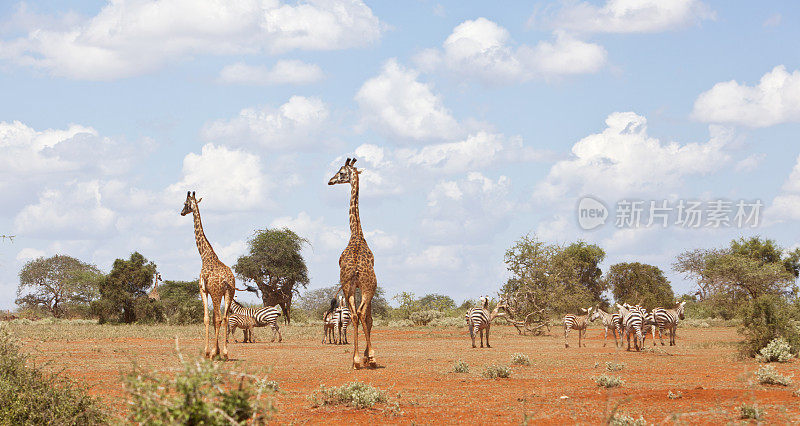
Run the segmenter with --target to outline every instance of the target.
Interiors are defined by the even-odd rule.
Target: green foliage
[[[112,269],[100,287],[101,299],[93,305],[93,309],[99,317],[101,322],[114,321],[129,323],[136,321],[135,304],[136,299],[147,296],[145,291],[152,285],[152,278],[156,271],[156,265],[137,252],[133,252],[128,260],[116,259],[113,264]]]
[[[164,312],[162,302],[146,297],[139,297],[134,302],[134,313],[137,323],[150,324],[164,322],[166,318]]]
[[[188,324],[201,323],[203,320],[203,306],[199,294],[199,284],[197,279],[193,281],[166,281],[158,287],[158,291],[160,295],[164,314],[167,320],[171,324]]]
[[[419,298],[418,305],[419,309],[424,310],[443,311],[455,309],[456,305],[453,299],[448,296],[436,294],[429,294]]]
[[[17,298],[16,303],[24,308],[42,307],[48,310],[54,317],[63,317],[67,312],[65,307],[70,304],[86,306],[98,297],[98,288],[104,277],[97,267],[69,256],[57,255],[47,258],[41,257],[27,262],[19,272],[20,283],[17,292]]]
[[[598,387],[611,388],[622,386],[624,382],[620,377],[616,376],[609,375],[603,374],[598,377],[594,378],[594,380]]]
[[[460,360],[453,364],[453,372],[458,373],[468,373],[469,369],[469,367],[467,363],[462,360]]]
[[[428,310],[424,311],[412,312],[409,318],[415,326],[423,326],[427,325],[436,319],[440,318],[444,315],[441,312],[433,310]]]
[[[635,304],[651,307],[662,306],[674,306],[675,298],[669,282],[665,277],[662,271],[656,266],[635,262],[633,263],[619,263],[611,266],[606,278],[611,287],[615,300]]]
[[[755,373],[758,380],[760,384],[772,385],[789,386],[792,382],[790,377],[784,376],[777,372],[774,366],[770,365],[764,365],[759,368]]]
[[[759,421],[764,419],[765,411],[756,405],[744,404],[740,406],[740,419],[750,419]]]
[[[606,370],[610,372],[620,371],[624,369],[625,365],[625,363],[618,363],[606,362]]]
[[[524,354],[520,353],[514,353],[516,354],[512,354],[511,364],[514,365],[518,365],[529,366],[530,364],[530,360],[528,356]]]
[[[323,315],[330,307],[330,300],[335,297],[340,288],[339,285],[329,287],[308,291],[299,296],[298,301],[298,307],[304,311],[314,319],[321,319]],[[382,286],[378,285],[372,299],[371,305],[373,317],[384,318],[388,317],[390,309],[389,304],[385,297],[385,291]],[[356,306],[360,303],[361,298],[360,289],[357,289],[355,298]]]
[[[569,264],[575,271],[576,278],[582,287],[586,288],[593,297],[595,302],[603,302],[602,294],[608,289],[608,285],[602,278],[602,272],[598,265],[605,259],[605,251],[598,246],[581,241],[578,241],[565,247],[561,253],[565,263]]]
[[[328,405],[348,405],[357,408],[371,408],[377,403],[383,403],[387,401],[386,396],[378,388],[359,382],[352,382],[339,387],[331,387],[327,388],[322,384],[319,390],[310,396],[309,398],[315,406]]]
[[[772,340],[765,347],[761,349],[756,357],[758,361],[767,363],[772,362],[786,362],[793,357],[790,346],[786,340],[780,337]]]
[[[494,364],[487,367],[483,374],[484,377],[492,379],[501,378],[509,378],[511,374],[511,370],[509,367]]]
[[[763,295],[752,301],[744,308],[740,332],[746,339],[742,342],[741,349],[742,354],[749,357],[755,357],[761,349],[768,345],[773,339],[781,337],[789,344],[792,352],[797,353],[800,348],[800,334],[794,324],[793,313],[785,298],[775,295]]]
[[[266,378],[260,378],[245,374],[227,370],[221,363],[214,363],[205,359],[191,362],[185,361],[181,358],[182,369],[173,374],[158,374],[146,371],[136,366],[123,378],[130,408],[128,419],[131,423],[144,424],[185,424],[190,425],[213,424],[264,424],[273,409],[271,400],[265,396],[272,392]]]
[[[99,401],[87,395],[86,390],[65,378],[44,372],[35,367],[26,367],[26,356],[21,353],[17,344],[4,327],[0,327],[0,424],[15,425],[61,424],[66,425],[90,425],[106,423],[106,416],[101,407]]]
[[[415,296],[413,292],[401,292],[393,297],[394,300],[398,301],[399,305],[399,311],[401,314],[400,318],[405,319],[410,319],[412,313],[420,310],[419,303]]]

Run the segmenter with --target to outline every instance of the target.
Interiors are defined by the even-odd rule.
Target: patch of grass
[[[400,407],[398,400],[393,402],[386,405],[388,406],[382,411],[387,414],[394,416],[401,416],[404,414]]]
[[[383,392],[372,386],[356,381],[337,387],[326,387],[322,384],[319,390],[309,397],[314,406],[331,405],[348,405],[357,408],[371,408],[377,403],[385,403],[387,399]]]
[[[763,348],[759,352],[756,356],[756,359],[761,362],[767,363],[772,362],[788,362],[793,356],[789,343],[784,338],[776,338],[771,341]]]
[[[764,419],[765,411],[754,404],[754,405],[743,404],[739,407],[740,409],[740,419],[750,419],[759,421]]]
[[[598,387],[611,388],[622,386],[624,382],[620,377],[609,375],[604,374],[600,376],[593,379]]]
[[[669,391],[668,394],[668,398],[671,399],[677,399],[682,398],[682,392],[678,391],[675,393],[674,393],[671,391]]]
[[[792,382],[790,377],[783,376],[771,365],[766,365],[759,368],[755,373],[758,380],[760,384],[771,385],[789,386]]]
[[[509,367],[494,364],[494,365],[487,366],[486,370],[484,371],[483,376],[491,379],[502,378],[509,378],[511,374],[511,371]]]
[[[514,365],[519,365],[528,366],[530,365],[530,361],[528,356],[524,354],[520,353],[516,353],[512,355],[511,360],[511,364]]]
[[[469,368],[468,364],[461,360],[460,360],[453,364],[453,372],[458,373],[467,373],[469,372]]]
[[[625,365],[625,363],[618,363],[606,362],[606,370],[610,372],[620,371],[624,369]]]
[[[106,416],[98,400],[87,395],[85,388],[78,386],[68,379],[42,371],[34,366],[26,366],[27,357],[19,351],[19,346],[11,334],[7,331],[5,326],[0,326],[0,423],[5,424],[102,424],[107,422]]]
[[[645,426],[648,424],[642,416],[637,419],[635,419],[631,416],[627,414],[621,413],[616,413],[608,420],[608,425],[617,426]]]

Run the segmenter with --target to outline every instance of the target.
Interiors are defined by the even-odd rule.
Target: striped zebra
[[[599,313],[596,311],[592,312],[593,308],[580,308],[586,313],[582,315],[567,314],[563,319],[564,327],[564,336],[565,348],[570,348],[567,340],[569,332],[571,329],[577,330],[578,334],[579,346],[580,348],[582,339],[585,335],[588,323],[589,322],[594,320],[599,317]],[[584,342],[583,346],[586,346]]]
[[[603,323],[605,329],[604,334],[604,347],[606,346],[606,342],[607,336],[610,330],[615,340],[615,347],[619,347],[620,343],[618,340],[618,336],[621,341],[622,335],[622,323],[620,315],[617,313],[608,313],[598,308],[597,310]]]
[[[491,348],[489,341],[489,332],[491,323],[497,316],[506,315],[506,313],[499,313],[501,309],[508,309],[507,305],[505,301],[500,301],[490,314],[488,310],[489,304],[489,296],[484,296],[480,298],[481,302],[481,306],[472,308],[465,314],[465,318],[470,334],[472,342],[472,347],[476,349],[475,338],[479,333],[481,348],[483,348],[483,338],[485,329],[486,348]]]
[[[630,338],[632,333],[634,336],[634,345],[637,351],[643,349],[643,338],[642,329],[644,321],[644,310],[640,307],[636,307],[625,304],[621,306],[618,302],[617,305],[622,321],[624,333],[628,343],[627,350],[630,351]]]
[[[685,301],[684,301],[677,304],[676,308],[673,309],[657,308],[653,310],[654,317],[653,342],[655,346],[655,330],[658,329],[661,345],[664,345],[663,338],[663,332],[665,329],[669,331],[670,335],[670,346],[676,345],[675,340],[675,334],[679,320],[684,319],[684,313]]]
[[[338,332],[338,337],[337,344],[348,344],[347,337],[347,328],[351,321],[351,315],[349,309],[346,307],[342,306],[337,308],[334,314],[336,317],[336,328]]]
[[[332,312],[327,312],[327,310],[323,316],[323,337],[322,342],[324,345],[326,338],[329,344],[335,343],[334,340],[335,336],[334,333],[337,327],[338,319],[336,315]]]
[[[280,331],[277,319],[281,314],[279,310],[274,306],[270,307],[252,308],[248,308],[243,306],[236,301],[232,299],[231,309],[232,313],[253,317],[256,322],[255,327],[261,327],[270,326],[272,330],[272,337],[271,342],[275,342],[276,333],[278,337],[278,342],[282,342],[282,335]]]
[[[236,342],[235,337],[235,330],[240,327],[243,331],[243,343],[254,343],[255,341],[253,334],[253,329],[256,325],[256,321],[255,318],[249,316],[233,313],[228,317],[228,332],[226,336],[226,342],[228,342],[229,337],[232,333],[234,336],[234,342]]]

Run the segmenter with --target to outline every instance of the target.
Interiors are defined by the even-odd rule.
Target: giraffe
[[[219,355],[220,328],[225,327],[223,336],[227,336],[229,317],[235,290],[235,279],[233,273],[229,267],[222,263],[214,251],[204,233],[198,206],[202,199],[197,199],[194,192],[189,191],[182,211],[181,216],[192,213],[193,217],[196,242],[202,263],[199,281],[200,293],[204,308],[204,321],[206,334],[205,357],[210,359]],[[213,308],[213,317],[215,336],[215,347],[212,354],[209,350],[209,316],[208,299],[210,295]],[[228,356],[227,341],[223,339],[222,359],[227,360]],[[224,297],[224,308],[220,316],[220,308]]]
[[[162,280],[160,275],[157,271],[154,275],[154,286],[153,288],[148,295],[149,298],[158,301],[160,301],[160,296],[157,290],[158,284],[158,282]]]
[[[359,172],[354,166],[356,159],[347,158],[346,162],[333,177],[329,180],[328,185],[351,183],[351,190],[349,211],[350,239],[348,245],[342,253],[339,260],[340,272],[340,283],[343,294],[350,310],[354,331],[353,368],[358,369],[365,367],[373,368],[377,367],[371,341],[372,319],[371,302],[377,286],[377,280],[374,270],[374,257],[368,246],[363,234],[359,214],[358,200],[359,192]],[[359,353],[358,324],[363,327],[366,342],[363,360]],[[361,300],[359,306],[355,307],[355,295],[356,289],[361,289]]]

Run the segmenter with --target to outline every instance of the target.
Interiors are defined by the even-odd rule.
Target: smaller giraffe
[[[157,290],[159,281],[162,281],[160,273],[156,272],[154,276],[154,284],[153,288],[148,295],[149,298],[158,301],[160,301],[160,296]]]

